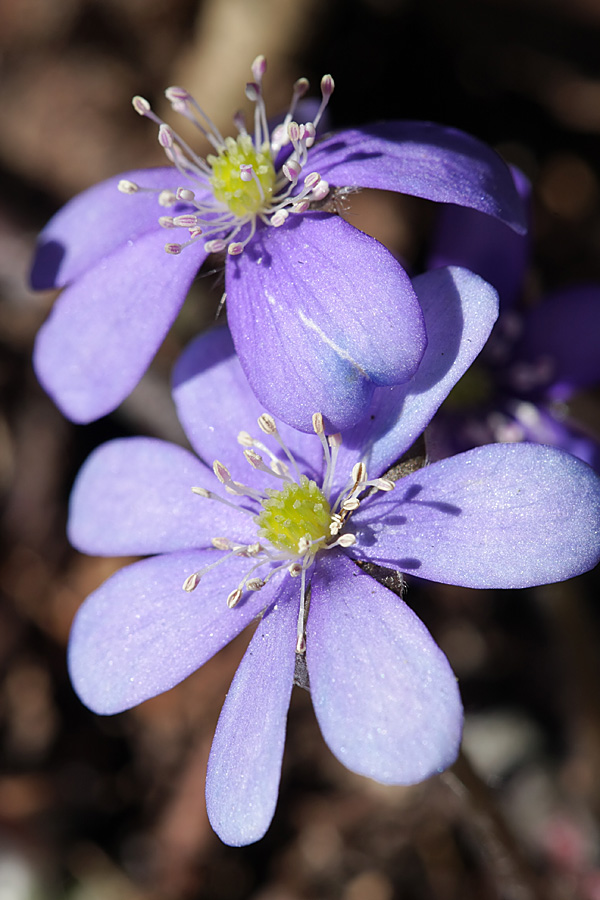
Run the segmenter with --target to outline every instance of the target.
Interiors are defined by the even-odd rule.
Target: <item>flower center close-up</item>
[[[211,541],[215,549],[224,552],[214,563],[188,576],[183,585],[184,590],[191,592],[198,586],[204,573],[233,556],[248,558],[251,562],[243,579],[229,594],[226,601],[230,609],[238,605],[245,591],[259,591],[274,574],[286,569],[291,577],[301,577],[297,651],[302,653],[305,648],[304,634],[307,609],[306,590],[306,572],[313,564],[318,553],[338,547],[347,548],[356,543],[356,536],[346,529],[348,519],[361,503],[361,495],[366,489],[388,491],[394,489],[394,482],[384,478],[368,479],[365,464],[359,461],[353,468],[349,480],[333,501],[331,496],[341,435],[325,436],[322,416],[318,413],[313,416],[314,431],[322,443],[325,462],[322,486],[301,471],[296,460],[281,438],[274,419],[268,414],[263,414],[257,422],[263,433],[274,439],[287,457],[289,464],[283,461],[262,442],[241,431],[237,440],[244,448],[243,455],[252,468],[283,482],[281,489],[265,488],[260,490],[234,480],[226,466],[216,460],[213,465],[215,475],[228,494],[247,499],[247,504],[238,505],[207,488],[193,487],[193,492],[202,497],[231,505],[251,516],[257,527],[257,541],[252,544],[240,544],[226,536],[214,536]]]
[[[247,132],[242,114],[235,117],[239,137],[223,137],[217,127],[188,92],[180,87],[168,87],[166,95],[173,109],[190,120],[215,150],[204,159],[196,154],[189,144],[156,115],[146,99],[136,96],[132,100],[135,111],[159,125],[158,139],[168,159],[182,175],[182,184],[177,190],[148,188],[127,179],[119,181],[119,190],[127,195],[143,191],[157,193],[160,205],[166,208],[185,205],[185,211],[173,216],[165,215],[158,219],[163,228],[187,228],[189,240],[165,244],[166,253],[178,254],[186,247],[201,240],[207,253],[226,250],[231,255],[241,254],[254,235],[258,220],[267,226],[282,227],[290,214],[304,213],[314,203],[322,200],[329,194],[329,184],[315,171],[303,176],[308,150],[314,143],[317,128],[334,88],[333,78],[326,74],[321,81],[322,102],[312,121],[300,124],[293,119],[298,102],[310,87],[306,78],[300,78],[295,82],[288,112],[280,124],[271,129],[267,121],[261,83],[267,61],[260,55],[252,65],[253,81],[246,84],[246,97],[255,104],[253,134]],[[275,167],[281,150],[283,162]]]

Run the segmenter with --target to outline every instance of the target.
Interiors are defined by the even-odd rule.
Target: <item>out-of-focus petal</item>
[[[509,427],[514,426],[521,432],[523,440],[551,445],[567,451],[585,462],[598,472],[600,468],[600,446],[598,442],[587,436],[577,427],[577,423],[564,416],[561,404],[548,405],[535,404],[525,401],[517,401],[507,406],[511,417]]]
[[[336,431],[354,424],[364,413],[375,385],[402,383],[413,375],[425,350],[426,340],[422,315],[408,276],[385,248],[338,217],[325,214],[312,214],[289,219],[281,229],[261,228],[242,255],[228,259],[226,270],[228,317],[234,344],[253,391],[272,413],[300,430],[312,431],[312,413],[321,411],[330,430]]]
[[[226,602],[228,594],[235,589],[251,565],[248,560],[234,557],[206,573],[193,593],[186,592],[182,586],[188,576],[219,558],[219,551],[206,550],[170,554],[141,561],[119,571],[86,599],[75,617],[69,644],[69,670],[73,685],[83,703],[98,714],[113,714],[127,709],[176,685],[202,665],[235,636],[270,603],[280,584],[280,578],[275,575],[260,592],[247,594],[234,609],[229,609]]]
[[[337,466],[338,478],[344,481],[357,459],[364,459],[371,477],[379,476],[403,454],[423,431],[452,388],[468,368],[484,346],[498,315],[498,299],[495,290],[478,276],[465,269],[450,268],[426,273],[414,279],[413,283],[422,307],[428,338],[428,345],[416,374],[408,383],[390,388],[379,388],[374,393],[368,414],[356,427],[344,433]]]
[[[527,234],[519,234],[499,220],[467,207],[450,204],[440,208],[427,267],[432,269],[453,265],[469,268],[495,287],[499,294],[502,310],[511,309],[522,294],[526,268],[530,253],[530,240]],[[511,167],[515,185],[524,204],[528,210],[531,191],[531,183],[517,168]]]
[[[527,315],[524,324],[524,334],[516,357],[529,365],[539,362],[548,365],[552,381],[547,395],[559,400],[567,399],[575,390],[600,383],[600,283],[565,288],[550,295]]]
[[[34,367],[41,384],[64,414],[75,422],[84,423],[94,420],[114,410],[138,383],[168,331],[184,300],[190,285],[206,255],[201,244],[189,248],[178,257],[164,252],[165,233],[154,231],[124,245],[85,273],[58,298],[47,320],[38,333],[34,351]]]
[[[287,716],[294,676],[297,616],[299,608],[300,588],[298,581],[287,580],[274,605],[261,621],[238,669],[224,704],[213,741],[208,767],[206,787],[207,812],[213,829],[226,844],[241,846],[260,840],[268,829],[276,807],[285,737]]]
[[[411,121],[384,122],[335,133],[318,143],[310,154],[307,166],[333,185],[340,187],[355,186],[395,191],[436,201],[466,206],[499,218],[520,233],[526,231],[526,216],[508,168],[498,154],[479,140],[456,129],[427,122]]]
[[[408,784],[420,781],[452,764],[457,754],[461,735],[462,709],[456,680],[446,658],[420,620],[402,600],[362,571],[344,556],[331,553],[319,558],[312,582],[311,603],[307,626],[307,659],[313,704],[325,741],[339,760],[351,770],[388,784]]]
[[[175,235],[187,234],[185,230],[167,231],[161,230],[158,222],[159,216],[172,215],[172,208],[167,209],[158,203],[159,191],[166,189],[175,191],[185,180],[174,167],[162,167],[152,169],[129,171],[113,177],[82,192],[71,200],[55,214],[39,235],[31,276],[32,286],[36,289],[62,287],[71,282],[129,241],[135,240],[152,231],[161,231],[165,243]],[[118,191],[118,182],[128,180],[154,190],[126,195]]]
[[[519,588],[565,580],[590,569],[600,560],[600,479],[585,463],[558,449],[526,443],[489,445],[437,462],[401,479],[391,493],[377,496],[352,515],[352,529],[359,539],[351,554],[356,557],[371,559],[430,580],[476,588]]]
[[[256,421],[265,410],[252,391],[236,354],[228,328],[219,327],[198,337],[184,351],[175,366],[173,380],[174,385],[173,394],[180,420],[193,447],[208,464],[217,459],[230,467],[234,478],[252,486],[265,486],[265,475],[251,468],[244,460],[238,438],[240,431],[245,431],[264,442],[278,457],[287,462],[287,458],[276,442],[262,433]],[[278,430],[285,443],[292,451],[302,471],[312,478],[318,477],[322,471],[323,455],[321,444],[314,435],[304,434],[278,420]]]
[[[68,529],[70,542],[80,551],[93,555],[145,555],[197,548],[211,548],[211,538],[225,536],[239,543],[253,543],[257,530],[250,515],[215,501],[192,494],[192,485],[218,492],[223,489],[212,472],[184,448],[152,438],[124,438],[101,445],[88,458],[79,473],[71,495]],[[229,501],[236,502],[237,498],[226,495]]]

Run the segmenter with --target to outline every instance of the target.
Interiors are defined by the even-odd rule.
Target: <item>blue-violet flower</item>
[[[600,353],[597,348],[600,331],[600,283],[590,283],[564,286],[532,303],[522,302],[530,254],[528,235],[517,234],[498,221],[470,209],[446,207],[441,211],[429,260],[430,267],[453,265],[466,266],[495,286],[500,296],[500,315],[484,351],[443,405],[429,433],[428,450],[437,458],[495,441],[513,442],[526,440],[561,447],[600,471],[600,447],[597,437],[575,418],[571,410],[573,398],[580,392],[600,384]],[[514,182],[525,204],[529,201],[530,185],[521,172],[513,168]]]
[[[209,253],[226,251],[225,278],[228,319],[236,350],[252,388],[268,410],[294,426],[310,432],[313,411],[320,410],[329,429],[349,428],[364,415],[375,387],[407,382],[414,374],[425,349],[426,335],[415,293],[406,272],[385,247],[338,216],[339,200],[358,187],[398,191],[440,202],[468,206],[507,222],[516,231],[525,228],[523,211],[507,167],[494,151],[463,132],[429,123],[392,121],[334,133],[315,142],[322,114],[334,87],[329,74],[321,80],[322,101],[311,122],[294,121],[298,102],[309,86],[305,78],[295,83],[290,111],[272,131],[266,119],[262,88],[265,59],[256,58],[245,94],[257,104],[251,135],[237,116],[238,138],[225,138],[184,89],[173,86],[166,92],[174,110],[191,120],[214,147],[206,161],[153,112],[145,99],[134,97],[135,110],[159,125],[159,140],[172,167],[124,173],[81,193],[60,210],[41,233],[31,281],[36,288],[65,287],[36,340],[33,365],[42,384],[68,418],[84,423],[112,411],[137,384],[173,321],[198,270]],[[165,244],[165,227],[174,235]]]
[[[305,666],[318,722],[330,750],[351,770],[388,784],[414,783],[452,764],[460,742],[462,711],[456,680],[442,651],[402,598],[370,576],[370,563],[444,582],[472,587],[514,588],[568,578],[594,566],[600,555],[600,480],[587,465],[562,451],[530,444],[486,446],[415,471],[393,484],[386,471],[410,445],[484,344],[498,312],[496,293],[475,274],[456,269],[435,271],[414,280],[429,329],[429,344],[418,372],[406,385],[376,390],[368,417],[352,430],[325,438],[321,415],[314,415],[314,435],[299,432],[261,412],[224,328],[198,338],[185,352],[176,370],[174,396],[190,441],[204,459],[217,458],[212,470],[182,447],[151,438],[120,439],[104,444],[91,455],[77,479],[71,501],[69,532],[75,547],[92,554],[156,555],[125,567],[87,598],[75,618],[69,648],[70,677],[82,701],[99,714],[115,714],[170,688],[194,671],[258,616],[258,625],[225,701],[211,751],[207,779],[207,808],[212,825],[224,842],[239,846],[259,839],[269,826],[276,805],[288,708],[296,665]],[[240,482],[241,452],[250,465]]]

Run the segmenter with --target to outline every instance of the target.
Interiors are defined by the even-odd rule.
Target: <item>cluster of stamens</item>
[[[126,179],[119,181],[119,191],[129,194],[145,191],[157,192],[159,204],[167,208],[180,204],[189,208],[180,214],[160,216],[159,223],[166,228],[187,228],[190,238],[182,243],[166,243],[165,251],[177,255],[186,247],[202,239],[206,252],[227,251],[231,256],[240,254],[254,235],[258,220],[273,227],[281,227],[290,214],[305,213],[312,203],[323,200],[329,192],[329,184],[316,172],[309,172],[299,186],[309,149],[314,142],[317,127],[334,88],[333,78],[326,74],[321,81],[322,101],[312,122],[300,124],[293,119],[298,102],[308,90],[309,84],[306,78],[299,78],[294,85],[291,103],[283,122],[269,132],[261,81],[266,68],[265,58],[259,55],[252,65],[253,81],[246,84],[246,96],[255,104],[253,136],[248,133],[241,112],[234,117],[239,136],[223,138],[217,127],[188,92],[180,87],[168,87],[166,96],[174,110],[187,118],[211,144],[215,152],[204,159],[196,154],[186,141],[153,112],[147,100],[136,95],[132,101],[135,111],[159,125],[158,139],[167,157],[185,179],[185,183],[175,191],[150,189]],[[292,149],[277,172],[275,167],[279,151],[290,144]]]
[[[280,481],[280,489],[267,488],[261,491],[233,479],[229,469],[219,461],[214,462],[213,471],[227,494],[247,498],[249,505],[240,505],[206,488],[192,487],[193,492],[205,498],[219,501],[251,515],[258,528],[257,541],[246,546],[221,536],[212,538],[213,548],[226,552],[219,559],[191,575],[185,581],[183,587],[188,593],[195,589],[206,572],[233,556],[246,558],[252,561],[243,579],[228,595],[227,604],[231,609],[238,604],[245,591],[258,591],[279,571],[286,569],[292,577],[301,577],[301,599],[298,629],[297,651],[303,652],[305,645],[304,631],[307,612],[306,574],[319,552],[338,547],[351,547],[356,541],[356,536],[345,529],[348,519],[361,503],[361,496],[366,489],[388,491],[394,487],[394,482],[384,478],[368,479],[365,464],[361,462],[354,465],[349,482],[332,503],[331,494],[341,435],[325,436],[322,416],[318,413],[313,416],[313,427],[322,444],[325,460],[325,473],[321,487],[300,471],[296,461],[279,434],[275,421],[270,415],[264,414],[257,420],[261,431],[275,440],[285,455],[287,462],[274,453],[263,441],[255,439],[246,431],[237,435],[246,461],[255,469]]]

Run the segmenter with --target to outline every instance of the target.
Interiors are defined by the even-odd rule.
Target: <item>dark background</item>
[[[533,258],[526,291],[533,299],[560,285],[600,279],[600,0],[18,0],[0,0],[0,490],[2,503],[0,585],[0,900],[297,900],[572,900],[600,899],[600,635],[597,573],[560,585],[519,592],[479,592],[413,584],[407,596],[449,657],[459,678],[467,712],[464,755],[450,772],[415,788],[386,788],[351,774],[333,759],[320,737],[306,692],[293,695],[279,806],[265,840],[245,849],[226,848],[209,829],[204,806],[205,765],[218,712],[248,636],[243,636],[178,688],[124,715],[103,720],[84,709],[70,688],[64,661],[71,618],[84,597],[123,562],[83,557],[71,550],[64,534],[69,487],[80,464],[95,445],[116,435],[144,433],[179,439],[168,391],[170,366],[191,334],[212,318],[220,296],[219,273],[198,278],[181,317],[141,385],[114,415],[84,428],[66,422],[38,386],[29,363],[33,339],[55,296],[30,293],[26,276],[37,230],[69,197],[99,180],[128,168],[162,163],[154,129],[131,110],[130,97],[139,92],[160,106],[162,89],[177,82],[191,90],[225,132],[242,99],[251,61],[261,51],[268,57],[266,88],[270,114],[285,108],[293,79],[307,74],[316,90],[324,71],[337,79],[330,114],[335,128],[382,118],[425,118],[463,128],[493,144],[534,182]],[[423,263],[435,208],[423,201],[364,191],[348,210],[351,221],[385,241],[414,271]],[[574,413],[600,435],[598,393],[578,397]]]

